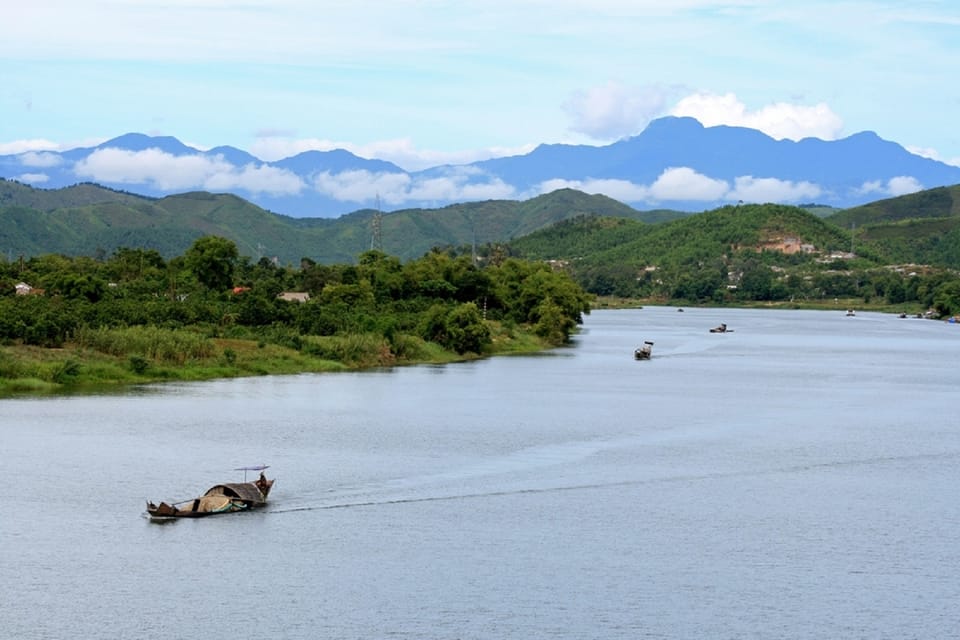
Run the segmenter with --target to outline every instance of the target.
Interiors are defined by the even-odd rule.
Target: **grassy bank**
[[[204,335],[193,329],[162,329],[155,327],[79,331],[75,339],[56,349],[19,345],[0,346],[0,398],[24,395],[51,395],[102,391],[122,386],[177,381],[201,381],[221,378],[330,372],[420,364],[442,364],[498,355],[533,353],[551,348],[544,340],[523,329],[492,323],[492,345],[485,354],[458,354],[414,336],[396,334],[391,340],[372,334],[326,337],[312,336],[298,337],[290,345],[256,339]],[[901,305],[863,303],[862,299],[757,303],[730,307],[869,311],[914,314],[924,310]],[[672,301],[645,299],[597,298],[593,309],[623,309],[662,306],[693,307],[718,305],[695,305]]]
[[[414,336],[398,335],[389,340],[375,334],[328,337],[311,336],[301,338],[298,344],[289,346],[242,338],[206,337],[188,329],[166,330],[150,327],[80,332],[76,339],[56,349],[19,345],[0,346],[0,397],[94,392],[121,386],[176,381],[194,381],[251,376],[330,372],[430,363],[435,364],[469,360],[487,356],[538,352],[550,347],[543,340],[525,331],[493,323],[493,344],[486,354],[458,354]]]

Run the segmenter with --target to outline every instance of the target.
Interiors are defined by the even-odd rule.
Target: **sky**
[[[960,166],[960,81],[960,1],[814,0],[796,1],[722,0],[391,0],[32,0],[8,5],[0,13],[0,155],[91,146],[129,132],[171,136],[200,149],[229,144],[270,162],[308,150],[346,149],[359,156],[391,161],[408,171],[529,152],[540,143],[604,145],[640,133],[652,119],[670,115],[693,116],[706,126],[725,124],[756,128],[777,139],[815,137],[830,141],[868,130],[924,156]]]

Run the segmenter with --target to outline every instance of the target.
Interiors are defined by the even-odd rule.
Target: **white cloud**
[[[224,191],[236,188],[253,193],[267,193],[273,195],[290,195],[299,193],[304,186],[302,180],[295,174],[289,171],[265,165],[258,165],[248,164],[241,168],[233,168],[227,172],[220,171],[209,175],[203,184],[204,190],[215,191]]]
[[[437,201],[471,201],[512,197],[516,194],[514,188],[498,179],[475,182],[470,180],[471,175],[477,175],[477,171],[450,171],[445,174],[415,179],[404,173],[374,173],[363,170],[334,173],[324,172],[314,176],[313,185],[317,191],[340,201],[368,203],[378,195],[384,203],[393,206],[402,206],[407,203]]]
[[[20,162],[23,166],[41,168],[57,166],[62,163],[62,158],[56,154],[48,152],[43,152],[31,151],[21,154],[19,157]]]
[[[823,192],[819,186],[806,181],[798,182],[787,181],[774,178],[756,178],[752,176],[736,177],[734,189],[727,195],[729,200],[742,200],[746,202],[762,203],[767,202],[794,202],[818,197]]]
[[[843,131],[843,121],[824,103],[808,106],[779,102],[767,105],[756,111],[750,111],[732,92],[721,95],[701,92],[683,98],[670,111],[671,115],[693,117],[706,126],[730,125],[757,129],[776,139],[798,140],[809,137],[831,140],[837,139]]]
[[[498,179],[487,182],[461,185],[459,189],[461,199],[475,201],[495,199],[510,199],[516,197],[516,190],[510,185]]]
[[[25,139],[15,140],[8,142],[0,142],[0,155],[15,155],[26,154],[30,152],[60,151],[95,146],[103,142],[104,138],[92,137],[75,140],[56,142],[42,138]]]
[[[176,190],[197,188],[203,185],[209,176],[218,172],[228,172],[234,167],[221,159],[213,159],[198,155],[184,156],[175,156],[154,148],[138,151],[132,151],[113,148],[97,149],[84,159],[75,164],[74,171],[77,175],[101,182],[128,184],[151,184],[162,190]]]
[[[405,201],[410,179],[406,174],[396,173],[373,173],[362,169],[334,174],[323,172],[313,176],[313,189],[339,201],[368,203],[378,196],[387,204],[398,205]]]
[[[884,185],[882,181],[876,180],[878,181],[869,181],[862,184],[856,191],[860,194],[867,195],[884,193]]]
[[[242,189],[252,193],[297,194],[303,187],[302,181],[293,173],[269,167],[250,165],[238,168],[218,155],[213,157],[194,155],[175,156],[155,148],[137,151],[109,148],[97,150],[74,165],[76,176],[88,178],[98,182],[129,184],[147,184],[164,191],[174,191],[200,188],[210,190]]]
[[[595,179],[582,180],[552,179],[540,183],[534,195],[549,193],[559,189],[567,188],[574,189],[591,194],[602,194],[622,202],[635,202],[647,200],[649,196],[649,188],[626,180],[606,179],[599,180]]]
[[[31,151],[57,150],[61,147],[57,143],[44,139],[23,139],[0,144],[0,155],[10,155],[19,154]]]
[[[548,193],[561,188],[570,188],[592,194],[602,194],[622,202],[655,202],[676,200],[687,201],[715,201],[727,198],[730,187],[726,181],[710,178],[686,167],[667,168],[651,185],[642,185],[625,180],[609,179],[594,179],[580,180],[552,179],[540,183],[537,193]]]
[[[733,187],[724,180],[711,178],[686,167],[673,167],[665,170],[651,185],[647,186],[621,180],[589,180],[583,181],[556,179],[542,182],[539,186],[539,193],[546,193],[562,188],[571,188],[590,193],[600,193],[624,202],[645,202],[650,204],[675,201],[700,202],[732,201],[741,200],[751,202],[791,202],[818,197],[822,191],[820,187],[807,181],[798,183],[771,178],[758,179],[751,176],[741,176],[736,179]]]
[[[14,178],[16,180],[25,183],[35,184],[40,183],[46,183],[49,179],[49,175],[42,173],[26,173]]]
[[[687,167],[673,167],[665,170],[651,186],[650,191],[652,197],[657,200],[673,200],[708,201],[722,199],[729,189],[729,185],[724,181],[707,177]]]
[[[626,86],[616,82],[609,82],[605,85],[578,90],[563,104],[563,108],[573,120],[570,130],[585,134],[595,139],[608,140],[621,138],[639,133],[651,119],[662,113],[666,102],[668,90],[657,86],[634,87]]]
[[[680,90],[676,87],[663,85],[627,86],[614,82],[609,82],[605,85],[578,90],[563,104],[563,108],[572,119],[571,130],[602,140],[617,139],[637,134],[653,119],[666,114],[693,117],[706,126],[728,125],[757,129],[776,139],[798,140],[809,137],[831,140],[837,139],[843,131],[843,121],[824,102],[812,106],[778,102],[770,104],[752,112],[732,93],[720,94],[697,92],[682,98],[670,109],[666,108],[667,100]]]
[[[501,199],[514,197],[517,193],[512,186],[497,178],[491,178],[475,167],[453,167],[439,174],[414,179],[410,184],[408,190],[408,199],[418,201],[445,200],[449,201],[468,200]]]
[[[893,196],[899,196],[917,192],[923,190],[923,186],[916,178],[909,176],[898,176],[888,180],[888,192]]]
[[[872,195],[882,197],[895,197],[917,192],[923,190],[923,186],[916,178],[909,176],[900,176],[889,179],[885,182],[881,180],[871,181],[865,182],[856,192],[863,195]]]

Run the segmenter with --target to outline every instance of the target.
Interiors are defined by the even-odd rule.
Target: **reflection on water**
[[[108,395],[0,401],[0,445],[8,481],[0,484],[5,579],[0,585],[0,626],[15,638],[88,637],[482,638],[947,637],[955,628],[960,585],[952,574],[960,552],[953,542],[960,514],[952,493],[959,476],[960,439],[954,422],[959,335],[956,325],[868,313],[699,309],[651,308],[593,312],[574,345],[539,356],[356,373],[273,377],[156,386]],[[240,480],[233,468],[266,462],[279,480],[264,511],[153,525],[143,515],[145,500],[181,500],[220,482]],[[656,342],[651,361],[635,361],[632,351],[646,339]],[[724,335],[707,332],[722,322],[736,331]]]

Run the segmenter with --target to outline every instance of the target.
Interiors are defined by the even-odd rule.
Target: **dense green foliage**
[[[463,346],[482,338],[454,326],[472,313],[465,309],[447,321],[447,308],[413,304],[412,300],[473,302],[479,310],[516,322],[529,322],[542,335],[555,337],[554,304],[568,311],[553,295],[517,315],[499,308],[484,278],[514,257],[547,262],[570,273],[585,291],[598,295],[718,304],[858,299],[954,314],[959,310],[950,285],[960,265],[960,187],[933,189],[838,212],[821,206],[739,205],[691,215],[665,211],[640,212],[608,198],[565,189],[524,201],[489,201],[384,213],[380,220],[383,247],[399,264],[391,266],[371,258],[373,210],[367,209],[336,219],[296,219],[275,215],[233,196],[194,192],[154,200],[87,184],[47,192],[0,179],[0,244],[9,262],[49,263],[46,287],[67,298],[110,303],[121,286],[125,296],[149,294],[188,302],[175,311],[154,311],[160,314],[186,314],[199,296],[207,298],[233,284],[248,282],[251,293],[224,312],[240,326],[265,326],[276,320],[275,294],[283,290],[308,290],[323,305],[288,320],[300,331],[322,335],[386,331],[370,310],[392,299],[391,323],[409,329],[404,313],[421,316],[416,333]],[[470,280],[452,273],[439,277],[429,270],[446,270],[420,257],[429,252],[470,268]],[[62,260],[108,265],[108,270],[59,268]],[[238,248],[235,254],[217,255],[225,242]],[[418,283],[411,289],[411,271]]]
[[[865,301],[882,300],[889,304],[935,309],[940,315],[960,314],[960,299],[951,293],[958,274],[949,265],[960,265],[960,243],[957,232],[939,226],[940,233],[916,234],[925,240],[911,243],[891,224],[874,226],[866,233],[855,236],[802,208],[768,204],[731,206],[656,225],[621,219],[583,217],[566,221],[514,241],[506,249],[511,255],[562,263],[587,292],[602,295],[717,304],[861,298]],[[910,262],[917,254],[944,259],[927,261],[927,268],[893,266]],[[924,225],[935,228],[945,220],[939,218],[895,224]]]
[[[406,263],[379,251],[363,252],[356,264],[321,265],[306,259],[295,269],[238,256],[237,246],[223,237],[202,236],[180,257],[167,261],[155,250],[123,248],[104,260],[48,255],[14,262],[0,261],[0,343],[58,347],[66,344],[128,359],[131,370],[142,372],[156,362],[183,364],[216,355],[210,338],[255,340],[262,345],[274,344],[355,366],[417,360],[431,342],[455,354],[486,354],[491,348],[494,326],[527,327],[552,345],[565,342],[590,308],[590,297],[567,275],[541,263],[510,259],[480,268],[469,258],[436,251]],[[28,296],[15,293],[17,283],[29,283],[34,289]],[[283,292],[297,292],[301,301],[287,301]],[[222,352],[227,363],[237,355]]]
[[[827,218],[830,222],[848,230],[861,242],[871,243],[880,248],[889,262],[920,264],[960,269],[960,186],[936,188],[907,195],[879,201],[837,213]]]

